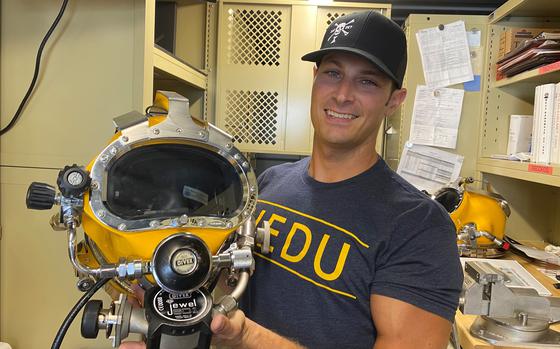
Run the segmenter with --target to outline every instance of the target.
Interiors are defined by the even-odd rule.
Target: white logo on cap
[[[331,30],[331,34],[328,39],[329,44],[334,44],[337,38],[341,33],[345,35],[346,37],[349,33],[349,30],[354,26],[350,25],[355,22],[353,18],[352,20],[348,22],[344,22],[337,24],[335,24],[335,28]]]

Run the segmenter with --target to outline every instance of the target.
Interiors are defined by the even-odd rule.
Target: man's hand
[[[244,314],[241,310],[237,310],[231,313],[229,318],[223,315],[219,314],[213,317],[210,327],[213,333],[212,344],[217,345],[223,345],[234,348],[239,347],[239,348],[244,347],[243,343],[244,337],[246,334],[246,322],[247,320]],[[123,342],[119,347],[119,349],[145,349],[146,347],[145,343],[141,342]]]
[[[267,329],[248,319],[240,309],[231,313],[229,318],[220,314],[214,316],[210,326],[214,336],[211,344],[220,345],[224,345],[233,349],[240,348],[245,348],[249,349],[258,348],[299,349],[304,349],[302,346]],[[137,342],[124,342],[118,349],[145,349],[145,344]]]

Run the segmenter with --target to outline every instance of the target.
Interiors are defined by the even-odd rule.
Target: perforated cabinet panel
[[[371,10],[370,8],[341,7],[318,7],[317,15],[318,21],[318,33],[323,33],[327,26],[331,24],[335,20],[340,17],[347,14],[355,12]],[[386,15],[387,12],[386,9],[377,9],[380,13]],[[322,37],[317,36],[320,44]]]
[[[236,144],[242,151],[253,152],[299,154],[310,154],[313,134],[309,114],[314,63],[301,61],[301,55],[320,47],[323,32],[331,21],[344,14],[373,7],[385,14],[389,13],[390,5],[348,3],[345,7],[317,6],[301,2],[277,1],[250,2],[244,3],[225,0],[221,2],[219,11],[216,104],[216,124],[234,136]]]
[[[217,124],[233,136],[238,147],[246,151],[267,151],[283,148],[283,136],[288,67],[288,52],[290,6],[283,6],[223,4],[220,14],[219,33],[217,108]]]
[[[279,120],[278,109],[278,92],[270,91],[248,91],[226,90],[226,99],[225,127],[234,137],[236,143],[241,144],[271,146],[275,146],[278,141],[278,126]]]

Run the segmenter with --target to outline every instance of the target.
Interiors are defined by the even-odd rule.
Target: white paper
[[[454,182],[458,177],[460,173],[464,158],[463,156],[447,152],[442,150],[421,145],[418,145],[407,142],[404,147],[398,166],[397,173],[420,190],[425,190],[431,194],[435,193],[437,190]]]
[[[469,49],[470,53],[471,63],[472,70],[474,75],[481,75],[482,71],[483,59],[483,51],[481,47],[481,30],[473,28],[466,32]]]
[[[461,257],[461,261],[464,271],[465,261],[473,261],[482,263],[486,269],[497,274],[501,274],[504,278],[504,283],[507,287],[525,289],[534,289],[542,296],[550,296],[551,292],[537,280],[520,264],[516,261],[510,260],[488,259],[474,258],[469,258]]]
[[[464,90],[445,88],[432,88],[418,84],[416,92],[413,110],[411,129],[409,140],[416,144],[428,145],[455,149],[458,131],[463,101],[464,95]]]
[[[481,47],[471,47],[470,50],[471,64],[472,70],[474,75],[481,75],[483,66],[483,51]]]
[[[471,47],[480,47],[481,41],[481,31],[478,29],[474,28],[466,32],[467,36],[468,45]]]
[[[558,269],[554,269],[540,268],[537,267],[536,269],[548,277],[556,283],[559,281],[555,276],[560,274],[560,272]]]
[[[520,250],[530,257],[553,264],[560,265],[560,257],[552,253],[546,252],[542,250],[517,244],[511,244],[516,248]]]
[[[416,35],[420,51],[426,84],[431,87],[443,87],[474,80],[471,64],[469,48],[464,21],[458,21],[452,23],[418,31]]]

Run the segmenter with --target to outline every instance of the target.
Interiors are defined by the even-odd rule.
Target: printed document
[[[552,253],[547,252],[539,249],[518,244],[513,244],[514,247],[522,251],[528,256],[551,264],[560,265],[560,257]]]
[[[409,139],[412,143],[435,146],[454,149],[456,147],[458,131],[464,95],[464,90],[445,88],[432,88],[422,85],[417,86],[413,110],[411,129]]]
[[[433,194],[441,188],[449,185],[457,179],[460,173],[464,158],[463,156],[447,152],[442,150],[421,145],[414,144],[407,142],[404,147],[398,166],[397,173],[420,190],[424,190],[431,194]]]
[[[444,87],[473,80],[474,78],[471,63],[469,47],[464,21],[458,21],[452,23],[430,28],[420,30],[416,34],[417,41],[419,46],[426,84],[431,87]]]

